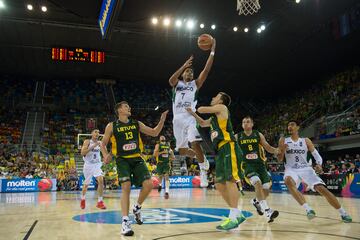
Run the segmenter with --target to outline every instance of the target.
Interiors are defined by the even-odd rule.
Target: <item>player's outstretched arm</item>
[[[287,146],[285,143],[285,138],[283,137],[282,136],[279,140],[279,147],[280,153],[278,155],[278,159],[279,161],[283,161],[284,159],[284,157]]]
[[[143,123],[139,121],[140,132],[144,133],[145,134],[153,137],[157,137],[160,133],[164,125],[164,123],[166,119],[166,117],[169,111],[167,110],[161,114],[161,117],[159,122],[156,127],[152,128],[147,126]]]
[[[209,127],[210,125],[211,120],[209,119],[205,120],[199,116],[199,115],[194,112],[193,112],[191,108],[186,108],[187,111],[194,117],[201,127]]]
[[[213,43],[212,46],[211,51],[207,60],[206,64],[204,68],[200,74],[197,80],[196,81],[197,88],[200,89],[204,83],[207,78],[213,64],[215,52],[216,45],[216,41],[217,40],[213,39]]]
[[[270,153],[275,155],[279,155],[280,151],[279,148],[275,148],[270,145],[266,140],[266,139],[262,133],[259,133],[260,137],[260,144],[264,147],[266,151]]]
[[[193,56],[189,56],[191,57],[172,75],[169,79],[169,83],[171,87],[175,87],[177,84],[179,80],[180,75],[184,72],[185,69],[191,67],[192,65]]]
[[[109,163],[111,161],[112,157],[110,153],[109,154],[106,147],[107,145],[108,144],[113,132],[113,123],[108,123],[105,129],[105,132],[102,141],[100,145],[100,147],[104,160],[105,163]]]
[[[156,144],[154,150],[153,155],[156,159],[159,155],[159,144]]]

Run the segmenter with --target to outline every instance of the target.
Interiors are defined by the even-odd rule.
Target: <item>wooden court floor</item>
[[[304,210],[287,194],[271,194],[268,200],[270,206],[280,211],[279,217],[272,223],[268,224],[264,216],[258,216],[250,202],[254,192],[245,192],[245,196],[241,197],[239,207],[250,217],[237,229],[230,232],[217,232],[215,227],[227,213],[224,202],[216,191],[204,189],[171,189],[170,194],[170,199],[166,200],[155,189],[143,206],[145,221],[143,225],[133,224],[134,237],[125,237],[120,234],[120,191],[108,191],[105,195],[106,210],[100,210],[95,207],[96,197],[94,192],[89,192],[87,196],[87,207],[83,210],[79,208],[80,192],[6,193],[0,194],[0,239],[57,239],[61,240],[86,239],[142,239],[146,240],[159,239],[173,240],[178,239],[222,239],[286,239],[297,240],[324,239],[328,240],[337,239],[360,239],[360,199],[350,198],[340,198],[341,203],[353,218],[353,223],[347,224],[341,222],[338,212],[330,207],[324,199],[318,196],[307,196],[309,204],[314,208],[318,217],[310,221],[306,217]],[[138,190],[134,190],[131,196],[132,205],[136,200]]]

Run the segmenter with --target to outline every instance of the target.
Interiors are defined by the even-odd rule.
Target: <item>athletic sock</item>
[[[346,216],[347,214],[345,210],[344,210],[341,206],[338,210],[341,216]]]
[[[103,197],[98,197],[98,202],[103,201]]]
[[[307,212],[313,209],[306,203],[305,202],[302,206]]]
[[[165,192],[168,193],[169,191],[170,185],[170,181],[168,180],[169,181],[165,181]]]
[[[85,200],[85,195],[81,195],[81,200]]]
[[[122,219],[122,221],[129,221],[129,217],[127,216],[123,216]]]
[[[268,205],[267,204],[266,200],[263,200],[259,201],[259,203],[261,207],[262,211],[268,211],[270,209]]]
[[[230,208],[229,218],[233,221],[235,221],[240,214],[240,210],[236,208]]]

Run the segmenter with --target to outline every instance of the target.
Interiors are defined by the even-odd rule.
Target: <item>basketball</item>
[[[47,191],[51,190],[52,186],[52,181],[49,179],[43,179],[38,182],[38,187],[40,191]]]
[[[200,177],[198,176],[194,176],[192,180],[193,187],[200,187]]]
[[[211,35],[207,34],[203,34],[198,37],[198,44],[199,48],[205,51],[207,51],[211,49],[213,41],[213,37]]]

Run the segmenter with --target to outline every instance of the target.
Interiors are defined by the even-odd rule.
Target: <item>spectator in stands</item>
[[[347,173],[350,174],[359,173],[359,170],[358,170],[353,162],[351,162],[350,161],[349,166]]]

